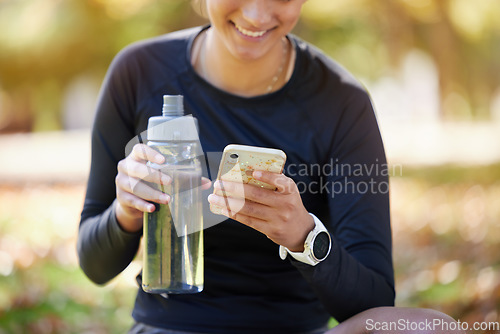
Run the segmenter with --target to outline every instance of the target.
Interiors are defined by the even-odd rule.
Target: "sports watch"
[[[313,217],[315,225],[314,229],[308,234],[304,243],[304,252],[293,252],[285,247],[280,245],[279,250],[280,259],[284,260],[288,253],[296,260],[310,265],[315,266],[326,258],[330,252],[331,248],[331,237],[324,225],[314,214],[308,213]]]

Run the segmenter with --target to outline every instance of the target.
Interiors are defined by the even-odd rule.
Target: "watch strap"
[[[321,221],[313,214],[309,213],[313,217],[315,225],[314,230],[310,231],[304,243],[304,252],[292,252],[287,248],[280,245],[279,250],[279,255],[282,260],[286,259],[287,254],[289,254],[296,260],[300,262],[308,264],[314,266],[322,261],[316,259],[313,255],[313,240],[320,232],[324,232],[328,233],[327,229]],[[327,255],[324,257],[328,256],[331,247],[331,240]]]

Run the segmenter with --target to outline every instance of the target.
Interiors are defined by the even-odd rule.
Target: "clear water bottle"
[[[196,119],[190,116],[183,116],[183,96],[164,95],[163,115],[150,118],[148,124],[148,145],[154,148],[165,156],[165,163],[161,165],[150,163],[151,167],[160,170],[172,178],[172,182],[168,185],[150,184],[170,196],[171,200],[168,205],[154,203],[157,207],[153,213],[144,213],[144,255],[142,281],[143,290],[150,293],[168,294],[195,293],[202,291],[204,279],[203,269],[204,265],[203,256],[203,227],[201,193],[201,165],[199,159],[200,151]]]

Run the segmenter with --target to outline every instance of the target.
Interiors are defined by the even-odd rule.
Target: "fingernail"
[[[255,178],[259,178],[262,177],[262,172],[260,171],[254,171],[253,175]]]
[[[213,186],[215,187],[213,188],[217,188],[220,189],[221,188],[221,184],[220,181],[216,180],[218,181],[215,181]]]
[[[160,196],[160,200],[163,202],[168,203],[170,200],[170,196],[166,194],[161,194]]]
[[[164,162],[164,158],[163,155],[159,154],[158,153],[155,157],[155,161],[158,163],[162,163]]]
[[[164,184],[169,184],[171,180],[172,179],[168,176],[164,175],[161,178],[161,183]]]
[[[208,202],[212,203],[212,202],[214,199],[215,195],[214,194],[210,194],[207,198]]]

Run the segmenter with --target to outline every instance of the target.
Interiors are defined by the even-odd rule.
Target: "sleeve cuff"
[[[115,199],[111,207],[109,221],[110,219],[109,225],[112,231],[113,232],[120,235],[124,238],[142,237],[143,233],[143,229],[138,230],[140,231],[134,232],[129,232],[124,230],[120,225],[116,217],[116,210],[117,200]]]

